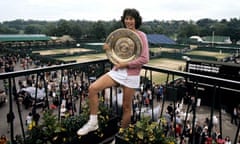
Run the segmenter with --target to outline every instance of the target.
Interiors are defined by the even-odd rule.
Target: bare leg
[[[90,85],[89,90],[89,100],[90,114],[92,114],[96,115],[98,111],[98,104],[99,106],[98,97],[98,92],[99,92],[105,89],[106,88],[117,85],[117,83],[110,77],[106,74],[105,74],[102,76],[93,83]]]
[[[123,87],[123,114],[121,123],[121,127],[124,128],[128,127],[128,125],[129,125],[131,121],[131,117],[132,103],[132,99],[134,95],[135,91],[135,89],[126,87]]]
[[[106,88],[117,85],[117,84],[112,78],[107,75],[109,74],[105,74],[102,76],[89,86],[89,100],[90,114],[90,118],[88,122],[81,128],[77,131],[77,134],[80,135],[84,135],[88,133],[97,129],[98,129],[98,126],[97,115],[99,103],[98,98],[98,93]]]

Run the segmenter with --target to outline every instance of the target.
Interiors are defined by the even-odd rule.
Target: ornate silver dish
[[[109,60],[114,64],[115,64],[118,62],[128,62],[133,60],[140,56],[142,51],[142,43],[140,38],[137,33],[129,29],[123,28],[119,28],[121,29],[118,29],[109,34],[109,35],[106,40],[106,42],[109,46],[111,48],[106,50],[106,54]]]

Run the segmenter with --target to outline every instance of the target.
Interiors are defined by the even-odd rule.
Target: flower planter
[[[117,134],[116,133],[115,140],[115,144],[149,144],[149,142],[144,142],[140,140],[139,141],[131,142],[130,142],[126,140],[122,137]]]
[[[110,110],[102,105],[100,110],[99,117],[99,129],[84,136],[78,137],[77,132],[77,130],[81,127],[87,122],[89,114],[88,110],[90,109],[86,107],[84,107],[85,112],[84,110],[80,115],[76,115],[69,117],[68,117],[59,122],[58,120],[57,122],[57,115],[53,114],[53,110],[46,111],[43,115],[43,122],[37,126],[34,127],[30,130],[28,132],[26,136],[26,144],[41,143],[45,142],[51,144],[95,144],[107,141],[114,137],[116,133],[117,133],[119,129],[118,124],[119,120],[119,116],[113,115]],[[23,144],[23,142],[18,143]],[[21,140],[21,137],[18,139]]]
[[[120,136],[117,134],[115,136],[115,144],[131,144],[129,142],[125,140]]]
[[[138,121],[134,124],[130,124],[128,128],[123,128],[125,129],[120,128],[119,132],[116,134],[115,139],[115,143],[118,144],[170,144],[170,143],[174,144],[176,143],[176,139],[173,137],[166,137],[164,134],[164,130],[163,123],[165,123],[162,119],[161,121],[162,123],[161,124],[157,122],[151,121],[150,122],[150,117],[142,117],[142,119]]]
[[[79,137],[78,136],[75,131],[73,132],[69,132],[67,131],[58,133],[55,137],[54,141],[52,141],[52,144],[95,144],[100,143],[110,137],[112,137],[118,132],[118,128],[117,124],[119,120],[119,118],[117,117],[111,117],[108,122],[106,127],[100,131],[100,129],[97,130],[89,133],[87,135]]]

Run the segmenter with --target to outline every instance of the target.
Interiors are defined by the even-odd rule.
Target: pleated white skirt
[[[140,77],[139,75],[135,76],[134,74],[134,76],[130,75],[130,77],[127,73],[127,69],[120,69],[116,70],[112,70],[108,72],[108,74],[110,77],[121,85],[131,88],[139,88],[140,84]]]

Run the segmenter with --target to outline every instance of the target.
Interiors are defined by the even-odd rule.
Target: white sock
[[[90,115],[90,120],[89,121],[94,124],[97,124],[98,122],[98,116],[96,115]]]

